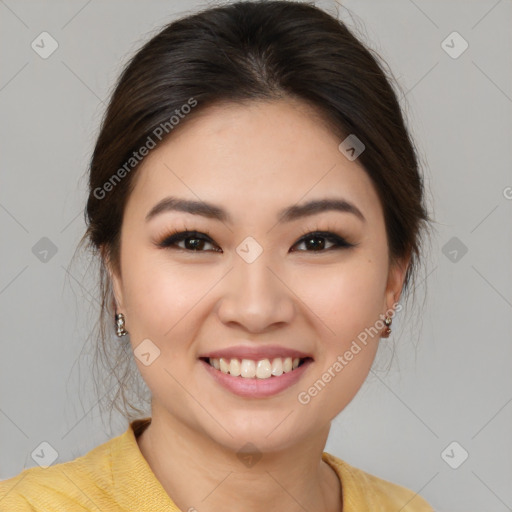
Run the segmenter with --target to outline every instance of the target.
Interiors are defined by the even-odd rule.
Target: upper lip
[[[201,358],[222,358],[229,359],[233,358],[242,359],[250,359],[254,360],[269,359],[280,357],[305,358],[313,358],[310,354],[305,353],[295,349],[275,345],[251,347],[240,345],[217,350],[213,350],[199,356]]]

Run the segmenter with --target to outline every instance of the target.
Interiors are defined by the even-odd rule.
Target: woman
[[[74,460],[44,468],[31,468],[0,484],[1,510],[103,510],[166,511],[268,510],[342,512],[372,510],[413,512],[432,510],[425,500],[412,491],[369,474],[324,451],[332,419],[351,401],[369,373],[381,337],[388,338],[402,292],[409,289],[421,255],[421,239],[429,224],[415,151],[392,88],[375,57],[339,21],[314,6],[297,2],[240,2],[207,10],[171,23],[139,50],[122,74],[111,99],[91,161],[86,236],[103,263],[103,311],[115,325],[120,348],[130,347],[141,375],[151,393],[151,417],[133,420],[126,432]]]

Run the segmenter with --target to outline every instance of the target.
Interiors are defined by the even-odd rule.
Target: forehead
[[[264,208],[271,210],[308,200],[331,196],[340,197],[355,203],[370,215],[381,215],[380,202],[370,178],[357,161],[350,161],[339,151],[340,137],[331,130],[323,118],[309,106],[295,100],[281,100],[272,102],[228,103],[207,108],[187,120],[163,142],[148,154],[137,170],[136,183],[129,201],[135,207],[147,210],[166,195],[170,195],[222,204],[239,214],[252,209],[253,213]]]

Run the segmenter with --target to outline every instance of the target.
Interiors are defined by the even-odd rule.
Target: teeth
[[[268,359],[256,360],[244,359],[240,360],[236,358],[229,359],[223,358],[209,358],[209,364],[216,369],[233,376],[240,376],[244,378],[251,378],[266,379],[272,376],[278,377],[284,373],[287,373],[297,368],[300,363],[300,358],[295,358],[288,357],[284,358],[275,358],[271,361]]]
[[[228,373],[230,366],[230,362],[223,358],[220,358],[219,360],[219,364],[220,370],[224,373]]]
[[[281,358],[274,358],[272,362],[272,367],[271,371],[272,375],[276,376],[280,376],[283,372],[283,363]]]
[[[254,378],[256,375],[256,364],[253,360],[243,359],[241,362],[241,376],[245,378]]]
[[[262,379],[266,379],[271,377],[271,369],[272,369],[270,361],[267,359],[262,360],[258,361],[256,368],[256,377]]]
[[[240,361],[237,359],[231,359],[230,362],[229,369],[229,373],[234,376],[240,376],[241,372],[240,365]]]

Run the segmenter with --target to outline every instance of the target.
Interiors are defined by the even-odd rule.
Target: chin
[[[270,453],[286,449],[300,442],[312,433],[304,430],[304,422],[300,421],[301,429],[297,426],[297,416],[291,410],[285,414],[272,411],[267,414],[263,412],[256,415],[253,411],[254,417],[248,422],[246,414],[241,414],[238,418],[231,416],[231,421],[222,423],[227,432],[220,428],[213,431],[209,428],[207,433],[212,440],[234,452],[246,451],[252,448],[248,444],[254,446],[259,453]]]

